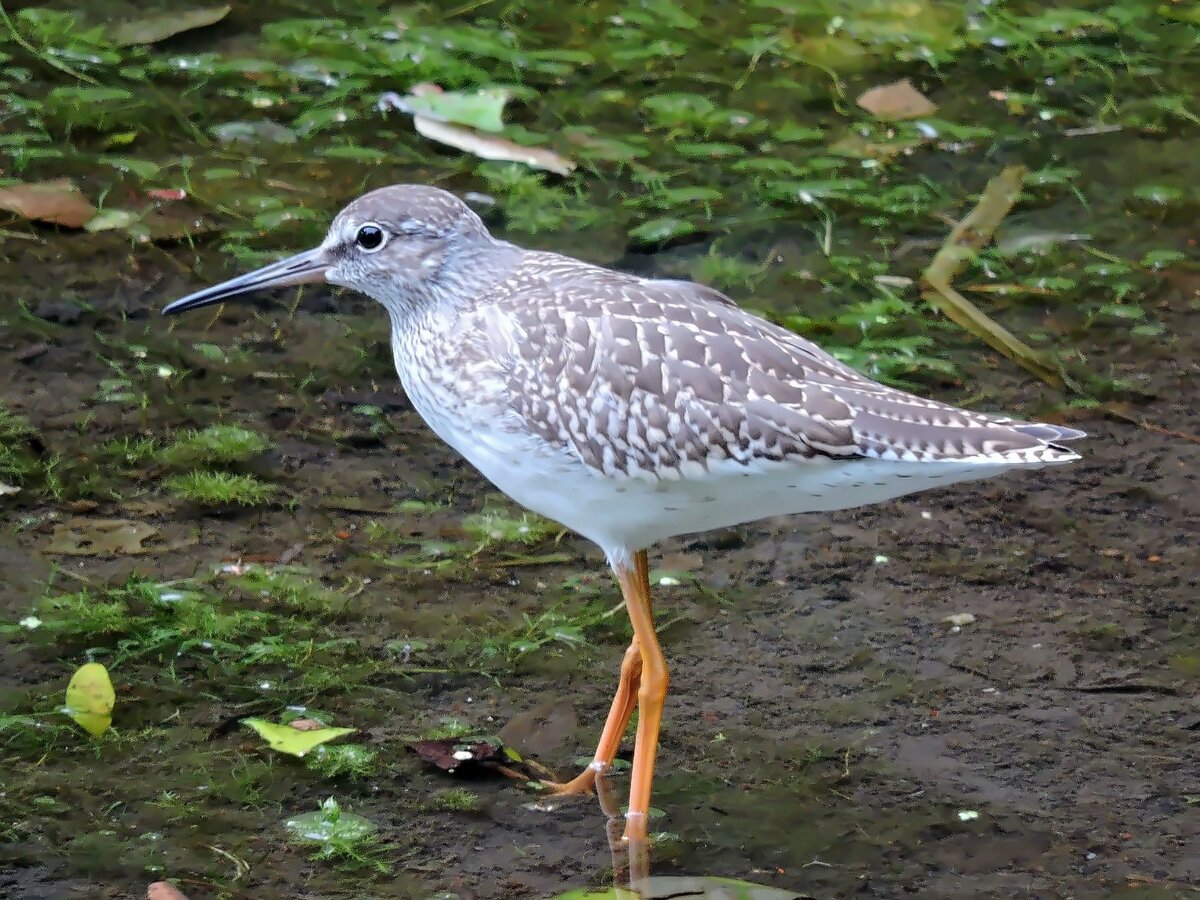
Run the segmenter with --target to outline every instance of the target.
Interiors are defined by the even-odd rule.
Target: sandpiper
[[[1071,462],[1079,456],[1059,443],[1085,436],[1079,430],[961,409],[875,383],[805,339],[739,308],[717,290],[687,281],[646,279],[548,252],[530,251],[493,237],[475,212],[451,193],[427,186],[398,185],[369,192],[341,210],[320,246],[170,303],[163,314],[182,312],[262,290],[316,281],[348,287],[376,299],[389,315],[395,368],[412,403],[431,428],[512,499],[593,541],[605,552],[622,591],[634,636],[621,664],[617,689],[591,765],[571,781],[550,786],[561,793],[586,793],[612,761],[635,706],[639,712],[625,830],[626,841],[644,841],[668,672],[652,620],[646,549],[668,538],[785,514],[845,509],[1009,471]]]

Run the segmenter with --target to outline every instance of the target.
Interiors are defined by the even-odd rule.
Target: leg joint
[[[643,671],[639,686],[638,693],[639,702],[661,702],[668,692],[670,677],[665,665],[653,671]]]

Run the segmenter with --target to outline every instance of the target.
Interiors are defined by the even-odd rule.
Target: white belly
[[[1040,468],[1038,464],[1020,465],[971,462],[894,462],[866,459],[839,461],[824,459],[781,463],[763,462],[745,466],[727,462],[713,466],[705,478],[653,481],[640,478],[613,479],[597,473],[567,451],[552,449],[538,438],[526,434],[440,416],[417,405],[433,430],[467,459],[502,492],[530,510],[558,522],[600,546],[614,560],[670,537],[707,531],[780,515],[848,509],[962,481],[991,477],[1013,468]]]

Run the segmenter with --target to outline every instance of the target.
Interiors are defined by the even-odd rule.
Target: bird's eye
[[[369,223],[361,226],[356,233],[355,242],[360,249],[366,252],[375,252],[381,249],[386,242],[387,234],[378,224]]]

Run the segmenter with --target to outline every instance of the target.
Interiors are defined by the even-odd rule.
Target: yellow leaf
[[[354,732],[355,728],[345,728],[329,727],[310,730],[302,730],[288,725],[273,723],[262,719],[249,718],[241,720],[269,742],[271,748],[277,751],[301,757],[320,745]]]
[[[66,692],[66,703],[63,711],[94,737],[99,738],[110,727],[115,700],[115,693],[109,674],[101,663],[88,663],[78,669],[70,680]]]

